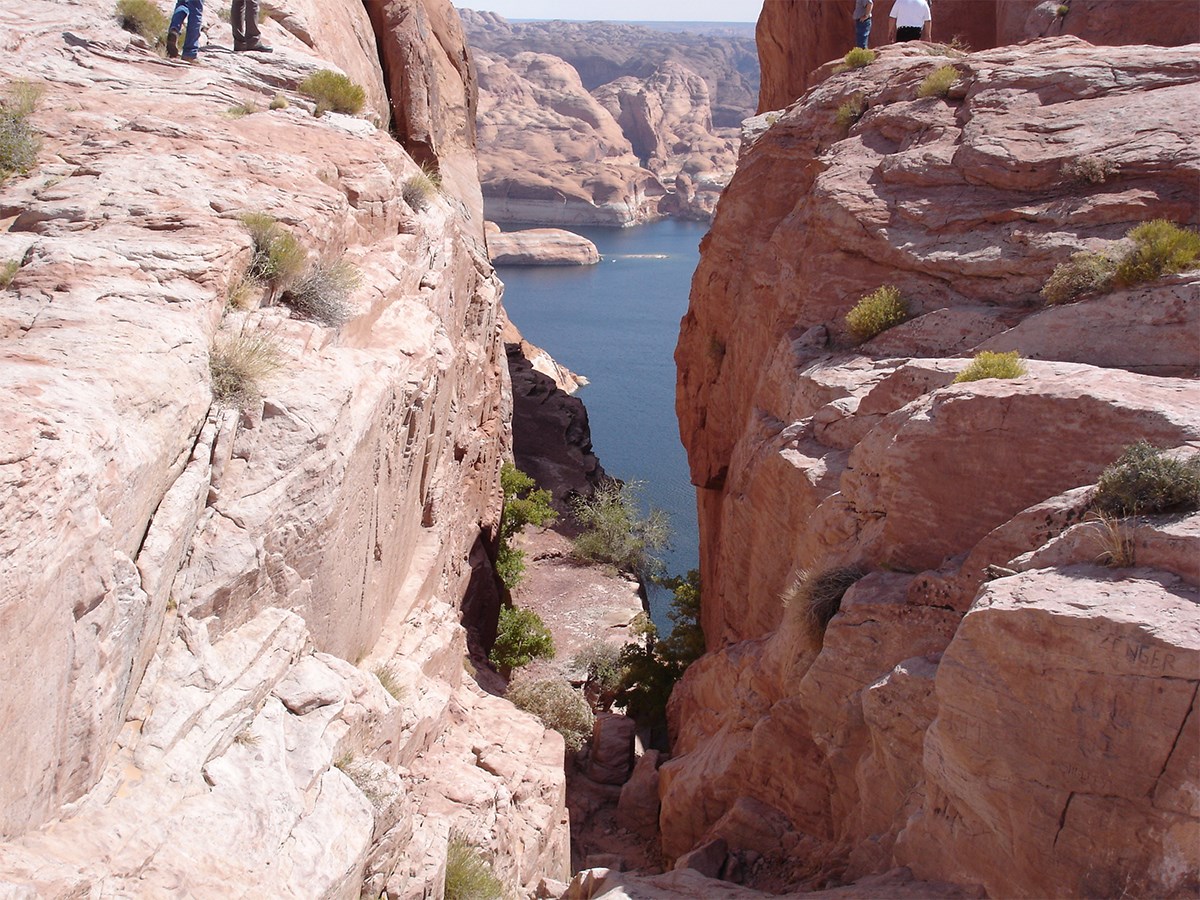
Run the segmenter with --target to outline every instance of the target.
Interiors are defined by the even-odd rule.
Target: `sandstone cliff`
[[[473,80],[452,7],[440,0],[280,1],[263,27],[275,55],[232,54],[229,27],[212,16],[199,66],[170,62],[118,27],[110,3],[34,1],[0,11],[0,82],[35,81],[45,92],[30,120],[43,137],[36,168],[0,186],[0,259],[21,262],[0,308],[0,582],[0,717],[6,741],[0,776],[0,893],[19,897],[124,896],[425,896],[440,890],[448,831],[458,828],[495,858],[501,877],[519,887],[568,873],[561,738],[477,688],[464,673],[463,597],[492,584],[487,549],[499,515],[499,462],[509,451],[509,395],[498,284],[487,261],[472,153]],[[304,243],[311,261],[346,259],[362,276],[341,329],[291,317],[267,289],[237,290],[253,255],[241,214],[269,213]],[[213,403],[210,351],[240,334],[272,345],[283,363],[242,411]],[[314,115],[295,86],[314,69],[336,66],[365,86],[366,116]],[[422,163],[442,169],[444,192],[413,208],[401,196]],[[278,92],[291,100],[287,109],[266,110]]]
[[[470,40],[477,48],[481,95],[479,114],[481,176],[489,218],[504,222],[627,225],[665,216],[710,219],[719,194],[731,176],[736,157],[736,128],[752,112],[755,69],[751,42],[743,38],[668,34],[641,27],[603,23],[510,23],[496,15],[465,11]]]
[[[1200,16],[1193,0],[948,0],[933,2],[933,40],[956,43],[978,51],[1045,36],[1074,35],[1095,44],[1112,45],[1147,44],[1179,46],[1200,41]],[[840,57],[854,45],[853,0],[825,0],[817,4],[806,0],[772,0],[764,5],[757,29],[757,44],[762,73],[758,112],[786,108],[813,83],[813,72],[827,61]],[[888,39],[888,17],[893,0],[875,0],[870,47],[881,47]]]
[[[1075,304],[1046,308],[1038,292],[1054,267],[1078,250],[1112,247],[1134,223],[1160,216],[1195,226],[1200,219],[1199,48],[1096,47],[1062,36],[948,59],[922,46],[887,48],[875,64],[840,76],[822,68],[816,85],[746,151],[705,243],[678,345],[678,413],[699,497],[704,625],[711,653],[691,668],[671,700],[675,757],[660,769],[664,851],[674,857],[715,836],[734,849],[774,847],[798,881],[848,880],[906,865],[917,877],[982,887],[990,896],[1190,896],[1197,890],[1200,774],[1196,733],[1200,651],[1200,515],[1146,518],[1132,525],[1133,567],[1104,568],[1101,528],[1082,521],[1096,476],[1130,444],[1142,440],[1192,453],[1200,448],[1200,278],[1195,271]],[[799,573],[851,566],[861,570],[822,637],[781,600]],[[911,304],[912,319],[856,348],[843,319],[858,299],[883,284],[895,284]],[[1019,349],[1029,358],[1023,378],[951,384],[976,348]],[[922,78],[949,63],[959,76],[946,97],[915,98]],[[1103,164],[1094,180],[1071,173],[1085,156]],[[838,108],[861,99],[862,117],[838,119]]]

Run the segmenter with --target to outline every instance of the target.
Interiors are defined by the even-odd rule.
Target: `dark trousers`
[[[260,33],[258,25],[259,4],[258,0],[232,0],[231,11],[231,19],[235,48],[256,45],[260,40]]]
[[[906,42],[921,39],[923,30],[921,27],[905,26],[907,27],[898,27],[896,31],[896,38],[897,42]]]

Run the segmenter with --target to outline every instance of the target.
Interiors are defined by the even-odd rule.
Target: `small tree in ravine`
[[[534,480],[511,463],[504,462],[501,469],[501,482],[504,498],[499,530],[499,545],[496,563],[496,572],[507,589],[512,590],[522,581],[525,565],[524,552],[513,546],[513,538],[528,524],[543,526],[551,524],[558,515],[551,506],[552,496],[548,490],[538,489]]]
[[[550,659],[555,656],[555,645],[550,631],[539,615],[531,609],[506,606],[500,609],[497,637],[489,658],[504,678],[509,678],[513,670],[528,664],[537,658]]]
[[[690,664],[705,653],[705,640],[699,621],[701,597],[699,572],[691,570],[686,577],[674,577],[661,582],[673,591],[669,615],[675,626],[665,639],[655,640],[653,634],[648,634],[645,644],[627,644],[620,654],[622,677],[615,701],[625,707],[630,715],[647,725],[658,726],[665,723],[667,701],[675,684]]]
[[[662,575],[663,564],[656,554],[668,546],[670,533],[669,520],[663,510],[653,509],[643,517],[636,497],[641,484],[612,481],[597,488],[591,497],[575,499],[572,512],[583,532],[574,540],[574,554],[584,561],[609,564],[621,571],[635,575],[644,581],[650,581]]]

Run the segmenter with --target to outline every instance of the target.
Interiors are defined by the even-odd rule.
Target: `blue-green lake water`
[[[675,367],[673,357],[681,318],[686,311],[691,278],[699,259],[698,244],[707,229],[706,224],[668,220],[628,229],[573,228],[594,242],[604,258],[598,265],[586,267],[502,267],[497,270],[505,285],[504,302],[510,317],[528,340],[546,350],[558,361],[591,382],[577,393],[587,407],[594,449],[607,473],[623,480],[644,482],[642,503],[665,510],[671,519],[673,542],[664,558],[669,572],[679,575],[699,566],[695,499],[675,414]],[[670,594],[652,589],[650,598],[652,618],[661,629],[671,627],[665,613]]]

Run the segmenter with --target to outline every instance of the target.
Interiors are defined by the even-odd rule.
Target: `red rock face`
[[[679,342],[677,409],[699,496],[704,626],[711,652],[688,672],[670,701],[675,756],[660,769],[664,851],[677,857],[713,838],[719,821],[746,796],[785,815],[819,877],[855,878],[907,865],[917,877],[980,886],[991,896],[1087,896],[1121,892],[1170,896],[1196,890],[1200,817],[1181,797],[1200,783],[1200,762],[1181,735],[1192,726],[1200,663],[1200,574],[1181,549],[1200,556],[1200,513],[1127,525],[1134,561],[1118,571],[1102,567],[1103,528],[1083,520],[1096,477],[1128,445],[1143,439],[1186,455],[1200,451],[1200,273],[1194,270],[1066,305],[1046,307],[1039,291],[1055,267],[1081,249],[1119,253],[1131,225],[1160,216],[1195,228],[1200,221],[1200,65],[1191,48],[1095,47],[1073,37],[1058,37],[966,55],[930,56],[927,46],[885,48],[867,68],[834,75],[830,64],[816,72],[817,83],[745,152],[704,244]],[[806,626],[801,600],[783,601],[798,573],[852,566],[865,570],[822,635]],[[857,346],[846,331],[845,314],[865,295],[889,283],[908,301],[911,319]],[[1023,377],[952,383],[980,347],[1026,355]],[[950,64],[960,75],[945,97],[916,98],[925,76]],[[838,121],[838,109],[856,98],[865,108],[858,121]],[[1109,174],[1089,180],[1074,167],[1088,156]]]
[[[959,43],[973,50],[982,50],[1044,36],[1073,35],[1098,45],[1153,44],[1163,46],[1179,46],[1200,41],[1200,18],[1193,0],[1072,0],[1068,3],[1039,0],[931,0],[933,41]],[[758,112],[785,108],[813,84],[813,71],[854,47],[853,0],[772,0],[765,4],[759,20],[757,37],[762,75]],[[889,16],[893,0],[875,0],[870,47],[877,48],[888,42]]]

